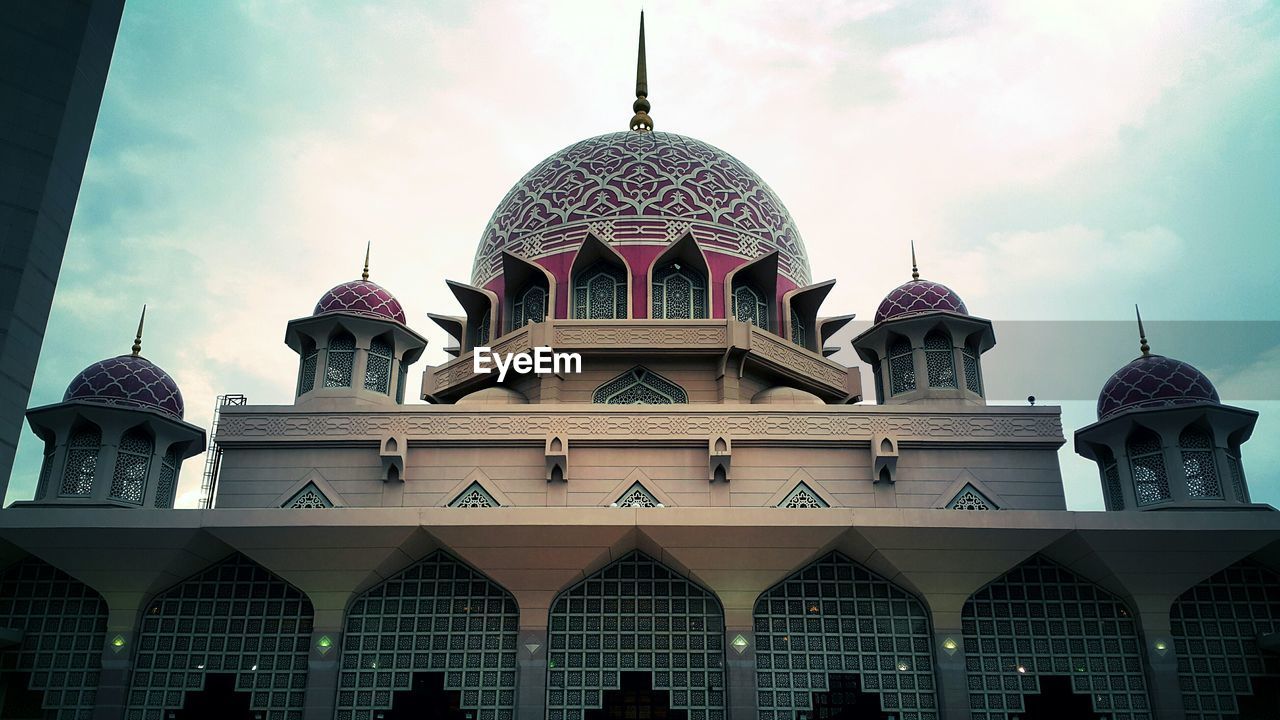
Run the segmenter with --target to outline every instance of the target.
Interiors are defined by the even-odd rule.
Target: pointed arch
[[[558,594],[550,607],[548,636],[547,711],[549,720],[583,720],[586,711],[602,707],[604,691],[620,689],[622,671],[651,672],[653,689],[670,691],[671,709],[688,711],[690,717],[725,720],[724,643],[724,613],[717,596],[642,552],[634,550]],[[606,652],[583,652],[583,648],[600,648]]]
[[[570,268],[570,297],[569,316],[575,319],[624,319],[630,317],[631,283],[631,270],[624,257],[593,234],[588,234],[576,253]]]
[[[363,389],[388,396],[391,391],[392,369],[395,358],[395,351],[392,337],[389,332],[372,337],[366,357],[366,364],[363,381]]]
[[[513,331],[532,323],[542,322],[554,315],[556,304],[555,279],[547,270],[537,263],[527,260],[508,251],[503,251],[503,278],[506,296],[507,330]]]
[[[351,387],[353,382],[354,362],[356,345],[354,335],[340,325],[329,338],[326,353],[326,364],[324,382],[324,387],[329,388]]]
[[[92,495],[97,471],[97,466],[102,444],[102,431],[96,424],[81,418],[77,420],[68,439],[66,457],[59,495],[66,497],[88,497]]]
[[[301,347],[297,393],[299,397],[313,390],[315,386],[319,352],[314,339],[304,334],[301,339]]]
[[[1158,504],[1172,500],[1168,475],[1161,438],[1155,431],[1136,425],[1126,441],[1126,452],[1134,485],[1134,490],[1138,506]]]
[[[772,251],[730,271],[725,278],[725,298],[726,316],[749,323],[769,332],[775,332],[777,309],[778,251]]]
[[[786,578],[759,596],[754,609],[758,699],[761,720],[791,720],[812,710],[815,698],[850,676],[857,676],[860,685],[879,700],[879,710],[902,717],[937,718],[933,663],[932,638],[928,613],[922,602],[908,591],[834,551]]]
[[[940,326],[929,331],[924,337],[924,348],[928,386],[940,388],[958,388],[958,380],[956,372],[954,348],[950,333],[944,328]]]
[[[411,689],[415,674],[433,672],[443,675],[443,689],[459,693],[460,706],[482,720],[509,718],[514,715],[519,611],[514,597],[490,578],[445,551],[438,550],[362,593],[351,602],[346,614],[336,717],[377,717],[371,711],[391,709],[394,692]]]
[[[1200,423],[1194,423],[1184,428],[1179,435],[1179,446],[1183,472],[1185,477],[1188,496],[1190,500],[1220,500],[1224,497],[1222,484],[1217,471],[1212,432]]]
[[[711,300],[709,288],[710,271],[705,257],[691,233],[687,233],[661,253],[650,266],[648,273],[650,292],[650,317],[656,319],[705,319],[711,316]]]
[[[641,366],[637,366],[599,386],[593,393],[593,403],[621,405],[632,404],[681,404],[689,402],[687,392],[677,384]]]
[[[142,505],[146,491],[146,485],[155,451],[153,435],[143,424],[129,429],[123,433],[117,446],[117,455],[108,494],[109,498],[136,505]]]

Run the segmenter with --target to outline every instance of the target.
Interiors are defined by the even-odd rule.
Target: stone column
[[[548,631],[545,627],[545,613],[540,627],[522,624],[517,637],[517,679],[516,720],[543,720],[545,713],[548,649]]]
[[[756,684],[756,667],[755,646],[753,628],[748,614],[744,623],[741,619],[728,625],[725,632],[725,658],[724,687],[728,720],[755,720],[758,716]]]
[[[1154,717],[1160,720],[1185,720],[1186,716],[1177,670],[1177,652],[1185,652],[1185,648],[1176,647],[1171,633],[1170,612],[1172,600],[1164,597],[1138,597],[1136,608],[1143,642],[1142,655],[1148,683],[1148,693]]]
[[[126,605],[110,606],[108,611],[107,630],[102,650],[98,689],[95,698],[95,706],[92,716],[93,720],[123,720],[126,715],[129,686],[137,644],[140,610],[133,602]]]
[[[332,611],[317,611],[310,642],[303,712],[303,720],[331,720],[335,715],[336,696],[340,672],[342,613]]]
[[[971,718],[961,619],[963,600],[958,597],[959,603],[947,602],[944,607],[931,608],[931,616],[933,635],[932,645],[935,664],[936,691],[940,717],[946,720],[967,720]]]

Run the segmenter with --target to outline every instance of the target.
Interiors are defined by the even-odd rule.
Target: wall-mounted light
[[[113,652],[118,653],[124,649],[127,643],[126,639],[118,633],[110,642]]]
[[[953,637],[946,637],[942,643],[942,648],[949,656],[953,656],[958,651],[958,643]]]
[[[904,661],[899,661],[897,665],[898,671],[902,672],[906,672],[910,667],[908,663]]]
[[[732,640],[730,644],[739,654],[745,652],[749,645],[749,641],[741,634],[737,634]]]
[[[1169,650],[1169,645],[1167,641],[1160,638],[1153,643],[1153,647],[1157,654],[1161,656],[1166,655]]]
[[[332,648],[333,642],[329,635],[323,635],[317,640],[316,647],[322,656],[327,654]]]

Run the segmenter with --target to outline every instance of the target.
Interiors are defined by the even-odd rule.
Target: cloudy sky
[[[996,320],[1000,344],[987,356],[988,384],[1008,402],[1061,403],[1068,432],[1093,420],[1091,397],[1109,373],[1137,354],[1129,320],[1135,301],[1143,306],[1154,349],[1196,364],[1215,381],[1225,400],[1263,412],[1244,459],[1255,499],[1280,504],[1280,312],[1276,300],[1280,229],[1280,5],[1263,3],[1106,2],[1030,3],[646,1],[651,111],[659,129],[691,135],[732,152],[763,176],[786,202],[806,241],[817,278],[839,280],[822,312],[870,317],[880,297],[907,277],[907,241],[918,243],[923,275],[959,290],[974,313]],[[140,305],[150,304],[144,353],[175,376],[187,398],[187,420],[207,427],[215,395],[237,391],[262,404],[291,402],[297,360],[282,342],[286,320],[307,314],[325,288],[357,276],[366,240],[373,242],[373,279],[397,292],[414,327],[433,341],[425,362],[439,363],[444,339],[425,313],[454,311],[444,278],[468,280],[475,243],[496,203],[521,175],[549,153],[585,137],[626,128],[630,115],[637,2],[477,3],[321,3],[128,0],[30,404],[57,402],[71,376],[90,361],[127,351]],[[1101,508],[1096,472],[1066,448],[1061,456],[1070,508]],[[22,441],[8,500],[31,496],[41,449],[29,433]],[[198,457],[184,468],[181,504],[193,505],[201,471]]]

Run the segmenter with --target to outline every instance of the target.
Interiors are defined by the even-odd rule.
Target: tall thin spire
[[[1135,303],[1135,312],[1137,316],[1137,320],[1140,337],[1140,350],[1144,358],[1150,355],[1150,349],[1145,332],[1139,308]]]
[[[637,132],[651,132],[654,126],[652,119],[648,114],[651,106],[647,98],[648,93],[644,25],[644,13],[642,9],[641,13],[636,78],[636,99],[633,105],[634,115],[630,122],[630,130]]]
[[[370,255],[371,241],[367,241],[366,252],[362,274],[362,280],[368,281],[369,277],[369,263]]]
[[[146,305],[144,304],[141,314],[135,337],[131,350],[132,356],[140,356],[142,338],[146,311]]]
[[[920,276],[918,270],[915,248],[914,247],[914,239],[911,242],[912,281],[919,280]]]

